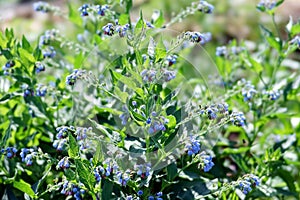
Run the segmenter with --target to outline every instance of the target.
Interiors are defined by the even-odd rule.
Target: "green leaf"
[[[30,44],[24,35],[23,34],[22,41],[22,47],[26,50],[30,52],[32,51],[32,49]]]
[[[96,164],[102,161],[103,161],[104,158],[102,152],[102,147],[100,142],[97,142],[96,152],[95,153],[93,157],[93,163]]]
[[[21,48],[19,49],[18,49],[20,57],[22,61],[29,61],[31,63],[35,63],[36,61],[33,55],[28,52],[27,50]]]
[[[115,78],[123,83],[129,88],[135,91],[137,88],[136,84],[135,83],[132,79],[121,74],[117,72],[113,72],[112,70],[112,72]]]
[[[33,190],[32,189],[30,184],[22,180],[18,181],[14,181],[13,183],[13,187],[27,194],[32,198],[36,197],[35,196],[35,194]]]
[[[0,148],[3,148],[6,144],[7,140],[10,138],[11,132],[11,125],[10,122],[7,128],[1,141]]]
[[[177,165],[175,163],[171,163],[171,164],[167,166],[167,179],[168,181],[172,181],[173,179],[177,174]]]
[[[73,9],[72,5],[74,5],[70,2],[68,3],[69,13],[69,20],[75,24],[79,26],[81,26],[82,22],[82,19],[79,13],[76,9]]]
[[[248,54],[248,59],[251,65],[251,66],[255,72],[259,74],[259,73],[263,71],[263,66],[258,62],[254,59]]]
[[[129,15],[127,14],[121,14],[118,20],[119,24],[124,25],[128,23],[129,21],[128,22],[129,18]]]
[[[155,56],[155,60],[156,62],[161,59],[165,58],[167,53],[165,45],[163,44],[163,40],[161,37],[160,39],[156,46],[155,53],[156,53]]]
[[[46,167],[45,171],[43,175],[38,181],[38,182],[35,183],[32,188],[36,194],[37,193],[38,193],[39,186],[43,183],[45,179],[51,170],[52,168],[51,169],[51,164],[48,164]]]
[[[71,135],[73,134],[69,133],[69,147],[68,151],[69,157],[74,158],[78,156],[79,150],[79,146],[77,144],[76,139]]]
[[[110,200],[112,199],[113,183],[110,181],[106,179],[103,179],[103,184],[102,195],[102,199],[105,200]]]
[[[238,154],[244,153],[248,151],[250,148],[251,147],[241,147],[239,148],[225,148],[223,151],[223,155]]]
[[[160,9],[160,11],[155,11],[153,15],[152,16],[153,22],[154,22],[153,24],[154,26],[160,28],[158,27],[162,27],[164,23],[164,18],[163,13]],[[158,14],[158,17],[156,17],[156,20],[154,16],[157,16]]]
[[[11,94],[8,94],[4,95],[1,99],[0,97],[0,102],[6,101],[6,100],[11,98],[13,95]]]
[[[283,169],[279,169],[281,170],[278,170],[278,174],[280,178],[281,177],[284,180],[288,187],[291,192],[296,193],[296,188],[294,184],[294,178],[290,173],[290,172]]]
[[[93,190],[93,186],[95,182],[94,176],[90,169],[89,168],[85,163],[78,159],[75,159],[76,170],[79,177],[79,179],[88,189],[92,191]]]
[[[133,4],[132,0],[126,0],[126,12],[128,15],[131,9]]]

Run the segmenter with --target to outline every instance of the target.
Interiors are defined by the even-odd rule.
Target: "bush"
[[[286,26],[285,36],[279,31],[274,17],[276,9],[284,2],[260,2],[257,6],[257,12],[264,12],[272,19],[277,32],[261,24],[262,39],[254,42],[233,40],[224,46],[215,47],[214,33],[188,30],[180,34],[169,27],[191,15],[214,15],[214,6],[205,1],[194,2],[167,22],[162,11],[154,11],[148,22],[141,11],[137,22],[131,17],[132,1],[127,0],[108,4],[84,4],[77,10],[70,2],[68,20],[73,23],[67,36],[56,29],[47,30],[35,41],[29,42],[26,37],[18,38],[10,28],[0,33],[0,64],[4,65],[0,73],[1,88],[0,107],[1,150],[0,179],[2,199],[62,199],[66,198],[85,199],[234,199],[259,198],[264,199],[299,198],[299,100],[299,63],[293,68],[291,55],[300,47],[300,25],[291,19]],[[36,11],[63,16],[63,11],[45,2],[36,2],[33,7]],[[215,49],[215,56],[205,53],[206,49]]]

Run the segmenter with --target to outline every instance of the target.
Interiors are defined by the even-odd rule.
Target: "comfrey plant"
[[[41,32],[37,40],[29,42],[25,36],[18,40],[11,28],[0,34],[0,63],[3,67],[0,73],[0,129],[1,133],[0,152],[0,196],[4,199],[129,199],[248,199],[259,198],[264,199],[299,198],[299,147],[299,73],[298,66],[289,66],[299,47],[299,24],[291,19],[284,31],[279,29],[274,17],[276,9],[284,1],[261,1],[255,8],[271,16],[276,32],[260,24],[263,40],[253,41],[254,46],[250,49],[247,42],[233,40],[226,44],[221,44],[216,32],[206,32],[211,28],[206,26],[205,15],[209,15],[210,20],[215,19],[214,11],[219,12],[223,2],[199,0],[192,3],[167,21],[162,11],[155,10],[149,19],[141,10],[138,16],[131,0],[119,1],[108,1],[104,4],[91,3],[80,5],[74,2],[68,4],[69,15],[49,3],[38,2],[33,5],[33,9],[47,15],[58,14],[59,18],[68,19],[71,33],[65,33],[55,28]],[[174,23],[183,21],[187,17],[203,20],[203,27],[196,26],[181,33],[168,32]],[[285,135],[275,140],[277,134]]]

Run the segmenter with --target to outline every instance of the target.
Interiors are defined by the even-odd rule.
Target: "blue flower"
[[[42,97],[44,97],[45,96],[47,92],[47,89],[44,85],[44,87],[41,85],[40,84],[36,90],[36,95]]]
[[[103,6],[99,5],[97,7],[98,12],[97,10],[97,12],[99,15],[104,16],[105,16],[105,11],[109,9],[109,6],[107,5],[101,5]]]
[[[276,6],[276,1],[273,0],[271,3],[270,0],[262,0],[256,5],[258,6],[256,6],[259,11],[263,12],[267,10],[271,10],[275,8]]]
[[[190,136],[190,140],[189,143],[184,147],[186,147],[188,151],[188,155],[190,156],[194,154],[197,154],[200,150],[200,142],[194,137],[196,136]]]
[[[221,47],[217,47],[216,50],[216,56],[223,57],[227,55],[228,54],[226,46],[219,46]]]
[[[238,185],[240,189],[241,189],[244,194],[248,194],[252,190],[251,186],[255,186],[254,187],[259,185],[260,183],[260,182],[259,178],[255,175],[251,174],[247,174],[246,176],[245,174],[241,180],[240,179]]]
[[[204,172],[208,172],[215,164],[213,163],[212,158],[210,155],[208,155],[204,152],[203,151],[200,155],[200,162],[198,166],[203,168]]]
[[[37,154],[35,151],[34,153],[34,149],[32,149],[22,148],[20,154],[20,156],[22,160],[22,162],[25,162],[27,166],[31,166],[33,164],[32,160]]]
[[[88,12],[89,5],[88,4],[84,4],[78,9],[81,13],[81,16],[88,16],[89,15]]]
[[[204,13],[211,14],[213,12],[214,8],[214,6],[203,0],[200,0],[200,3],[198,5],[198,9],[199,11]]]
[[[171,66],[176,63],[177,59],[177,55],[169,55],[169,57],[168,55],[166,59],[168,63],[168,66]]]
[[[128,24],[127,24],[123,26],[119,25],[117,25],[115,31],[116,29],[117,34],[118,32],[120,37],[124,37],[129,29],[130,25]]]
[[[243,113],[241,112],[234,112],[230,115],[230,119],[231,121],[234,125],[244,127],[245,125],[246,118],[245,117]]]
[[[77,80],[78,79],[82,78],[86,72],[85,70],[76,69],[72,72],[74,73],[72,73],[66,77],[66,84],[71,85],[71,86],[75,84]]]
[[[114,27],[112,23],[108,23],[107,25],[103,26],[102,31],[103,31],[105,35],[112,36],[114,33],[115,28]]]
[[[68,157],[65,157],[61,159],[58,163],[57,167],[62,169],[66,169],[70,167],[70,165]]]
[[[143,195],[143,191],[141,190],[140,189],[137,193],[138,197],[139,196]]]
[[[37,73],[41,73],[39,72],[45,71],[45,67],[42,63],[38,62],[35,64],[35,72]]]
[[[4,154],[6,154],[6,157],[10,159],[14,157],[16,154],[18,150],[14,147],[8,147],[5,149],[1,149],[1,153]]]
[[[40,2],[37,2],[33,4],[33,8],[34,10],[40,12],[38,11],[45,13],[49,12],[50,10],[50,5],[48,3],[39,1]]]
[[[43,53],[44,58],[54,58],[56,54],[56,52],[54,48],[55,47],[49,46],[47,48],[43,50],[42,55]]]

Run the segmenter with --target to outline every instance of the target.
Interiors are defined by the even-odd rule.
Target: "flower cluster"
[[[45,59],[46,58],[54,58],[56,54],[56,52],[54,48],[55,47],[49,46],[45,48],[44,48],[42,52],[42,53]]]
[[[228,112],[228,104],[226,103],[220,103],[216,104],[212,104],[208,106],[203,107],[205,108],[200,109],[200,114],[203,115],[205,114],[210,120],[212,120],[216,119],[218,115],[216,114],[227,114]]]
[[[203,45],[204,44],[210,41],[212,36],[211,37],[211,33],[207,32],[208,33],[191,32],[189,31],[185,33],[185,38],[189,40],[191,42],[195,43],[199,43]]]
[[[143,179],[147,178],[150,174],[151,168],[151,164],[149,163],[145,163],[147,164],[143,164],[135,165],[134,168],[136,171],[137,176],[141,177]]]
[[[214,8],[214,6],[210,4],[206,1],[204,0],[200,0],[199,4],[198,5],[198,9],[199,11],[204,13],[211,14],[213,12]]]
[[[81,13],[81,15],[82,17],[89,16],[89,13],[95,11],[93,12],[97,12],[98,15],[105,16],[105,12],[109,9],[109,6],[107,5],[94,5],[84,4],[78,9]]]
[[[51,7],[48,3],[40,1],[33,4],[33,9],[38,12],[41,12],[46,13],[50,11],[51,9]]]
[[[46,95],[47,91],[47,87],[40,84],[39,84],[36,90],[36,95],[42,97],[44,97]]]
[[[34,96],[34,91],[31,89],[27,87],[28,88],[24,88],[23,96],[25,97]]]
[[[168,57],[167,55],[166,62],[167,60],[167,65],[170,66],[171,66],[176,63],[177,59],[178,56],[176,55],[169,55]]]
[[[36,158],[37,152],[33,151],[35,150],[31,148],[27,149],[29,148],[22,148],[21,151],[20,155],[23,163],[24,161],[26,164],[26,166],[30,166],[34,163],[33,162],[32,160],[35,156]]]
[[[124,112],[123,113],[119,115],[119,117],[121,120],[121,124],[125,126],[127,123],[130,117],[129,111],[128,110],[126,106],[123,106],[122,108]],[[136,105],[136,102],[135,103]]]
[[[82,78],[86,72],[85,70],[76,69],[72,72],[74,73],[72,73],[66,77],[66,84],[68,85],[72,85],[70,86],[74,85],[77,80],[78,79]]]
[[[208,155],[204,152],[201,152],[199,155],[200,164],[199,162],[198,167],[204,170],[204,172],[207,172],[215,165],[212,160],[212,156]]]
[[[174,71],[167,70],[163,70],[163,78],[165,82],[168,82],[176,78],[176,72]]]
[[[4,74],[7,75],[8,75],[11,70],[12,72],[12,69],[11,68],[15,66],[15,61],[11,60],[10,60],[7,62],[6,63],[2,68],[4,70]]]
[[[102,27],[102,30],[105,36],[106,35],[110,36],[114,35],[115,31],[120,34],[118,35],[121,37],[127,36],[126,35],[126,34],[130,27],[130,25],[128,24],[123,25],[123,26],[118,23],[118,21],[116,21],[116,26],[115,26],[111,23],[109,23],[106,25]]]
[[[250,101],[257,92],[254,86],[255,85],[253,85],[249,82],[248,81],[242,89],[242,94],[244,98],[243,99],[245,102]]]
[[[275,0],[269,1],[271,0],[262,0],[256,5],[258,6],[256,6],[258,10],[263,12],[267,10],[271,10],[275,8],[277,4]]]
[[[36,63],[35,64],[35,72],[37,73],[41,73],[39,72],[45,71],[45,67],[44,64],[40,63],[42,62],[38,62]]]
[[[61,191],[61,194],[63,194],[67,196],[72,196],[77,200],[81,200],[82,198],[83,200],[82,195],[85,194],[85,190],[83,189],[82,188],[82,184],[77,185],[73,183],[68,182],[70,181],[66,181],[63,183],[63,187]]]
[[[154,195],[156,196],[152,196],[152,195],[148,197],[148,200],[156,200],[154,199],[159,200],[163,200],[162,197],[163,193],[161,192],[159,192]]]
[[[216,56],[223,57],[227,57],[231,55],[237,55],[244,51],[245,49],[244,47],[240,47],[236,46],[228,47],[224,46],[220,46],[216,48]]]
[[[130,170],[126,170],[124,173],[120,171],[117,171],[116,174],[116,178],[118,183],[123,186],[126,186],[128,181],[130,180]]]
[[[4,149],[1,149],[1,154],[5,154],[8,159],[9,157],[9,159],[14,157],[16,154],[18,150],[14,147],[8,147]]]
[[[88,12],[89,5],[88,4],[84,4],[78,9],[81,13],[81,16],[88,16],[89,15]]]
[[[83,150],[88,148],[87,139],[86,141],[87,137],[87,134],[91,132],[92,132],[92,127],[87,128],[83,127],[77,127],[75,133],[74,133],[76,136],[76,141],[77,139],[79,146],[80,144],[80,150]]]
[[[153,118],[150,118],[150,117],[147,119],[146,124],[150,124],[150,126],[148,130],[149,135],[150,134],[153,134],[158,132],[161,131],[165,131],[166,129],[165,125],[169,123],[169,120],[166,118],[162,116],[158,117],[156,117],[156,113],[154,112],[152,112],[152,114]]]
[[[39,42],[39,46],[41,47],[45,45],[49,45],[51,41],[52,41],[56,38],[58,34],[58,30],[54,29],[49,30],[45,31],[45,33],[44,34],[40,36]]]
[[[187,149],[189,157],[190,155],[191,157],[191,155],[199,153],[200,149],[200,144],[199,140],[196,139],[195,136],[190,136],[190,140],[188,144],[186,144],[185,148]]]
[[[262,93],[268,97],[268,99],[269,99],[273,101],[274,101],[280,98],[280,94],[281,95],[279,91],[273,90],[269,90],[271,91],[265,91]]]
[[[55,130],[58,132],[56,136],[56,139],[58,140],[54,140],[53,145],[54,149],[55,147],[57,151],[61,151],[64,150],[65,145],[67,141],[68,133],[69,128],[65,126],[61,127],[59,127]]]
[[[108,159],[104,161],[103,166],[100,165],[95,168],[93,172],[96,182],[99,183],[103,177],[108,177],[115,174],[116,176],[117,181],[122,185],[126,185],[126,184],[129,179],[128,179],[127,178],[127,173],[129,178],[129,175],[127,172],[123,173],[119,171],[118,170],[118,165],[114,162],[113,162],[109,159]]]
[[[66,169],[70,167],[70,165],[69,158],[67,157],[65,157],[61,159],[58,163],[57,168]]]
[[[259,176],[258,178],[256,175],[250,174],[248,175],[244,175],[242,179],[238,181],[239,187],[243,192],[244,194],[248,194],[252,189],[251,186],[254,187],[259,186],[260,182]]]
[[[151,70],[144,69],[140,74],[142,77],[143,81],[148,82],[153,82],[155,80],[157,72],[156,71],[151,69]]]
[[[245,125],[246,118],[245,117],[243,113],[241,112],[234,112],[230,115],[230,119],[231,121],[234,125],[244,127]]]

